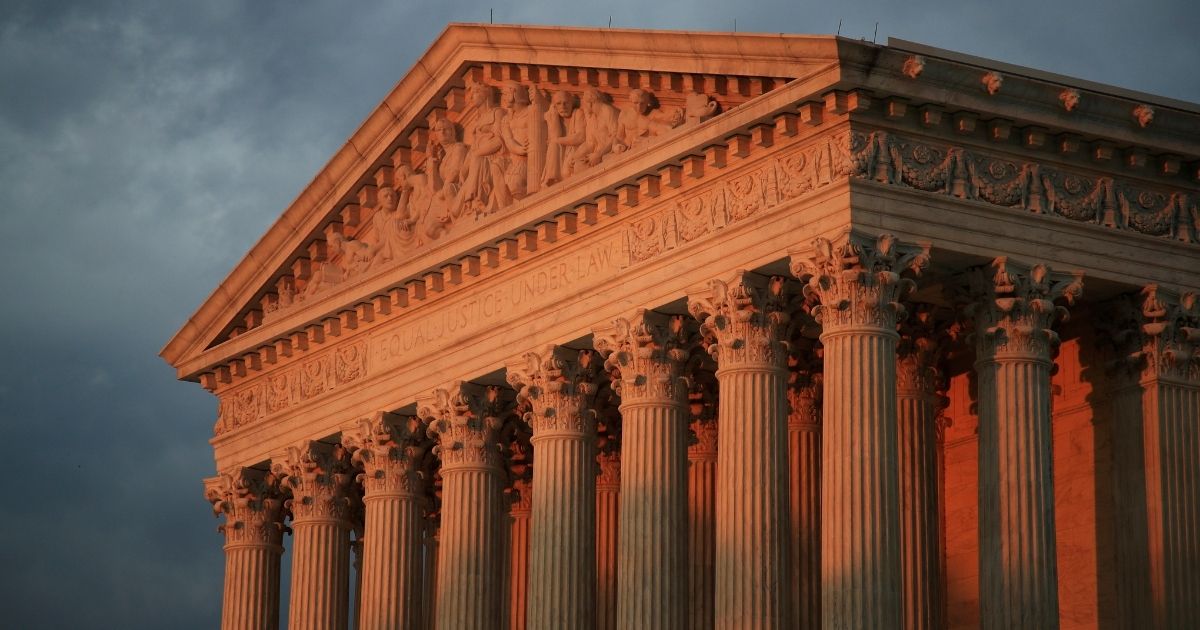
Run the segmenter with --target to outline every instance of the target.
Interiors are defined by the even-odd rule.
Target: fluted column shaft
[[[811,311],[822,330],[820,338],[824,348],[824,390],[822,424],[821,518],[822,616],[825,627],[854,628],[896,628],[902,624],[896,398],[896,325],[903,308],[898,303],[915,285],[901,274],[918,275],[928,263],[928,246],[901,245],[888,234],[871,237],[851,233],[833,242],[819,237],[809,252],[792,255],[791,271],[806,283],[805,295],[820,302]]]
[[[289,630],[343,630],[348,627],[349,603],[350,524],[345,520],[333,518],[297,518],[292,522],[293,538],[292,582],[288,624]]]
[[[528,572],[530,544],[531,489],[527,483],[522,482],[516,489],[518,497],[511,506],[509,513],[509,525],[508,566],[509,576],[507,584],[509,589],[507,606],[508,628],[512,630],[525,630],[528,604]]]
[[[1141,384],[1134,379],[1119,385],[1112,398],[1113,424],[1113,489],[1115,520],[1116,570],[1117,620],[1115,627],[1124,630],[1152,627],[1153,619],[1150,595],[1148,541],[1146,505],[1146,484],[1143,436],[1143,394]]]
[[[781,340],[788,317],[784,309],[783,278],[766,279],[740,271],[728,281],[712,280],[707,292],[689,295],[689,309],[702,323],[701,329],[718,364],[716,375],[719,384],[716,498],[714,613],[717,630],[793,628],[790,570],[791,566],[787,434],[787,356]]]
[[[821,624],[821,565],[820,561],[821,451],[820,399],[814,396],[811,390],[819,385],[807,385],[802,391],[789,390],[790,409],[788,432],[791,532],[792,530],[792,595],[795,607],[796,625],[800,628],[819,628]]]
[[[502,470],[499,446],[499,433],[506,415],[499,388],[457,382],[448,387],[435,390],[430,398],[419,401],[418,414],[429,421],[428,433],[437,441],[436,452],[440,457],[442,486],[435,575],[436,587],[434,617],[436,630],[495,630],[503,626],[500,597],[502,590],[504,543],[502,539]]]
[[[895,377],[895,332],[878,328],[826,328],[821,337],[825,350],[825,394],[823,410],[821,494],[831,499],[822,502],[822,613],[825,625],[852,628],[895,627],[900,617],[899,536]]]
[[[272,466],[292,489],[291,509],[292,513],[293,553],[288,625],[289,630],[346,630],[349,622],[350,535],[352,527],[350,519],[355,500],[351,495],[352,477],[348,452],[340,446],[334,446],[308,441],[297,447],[290,448],[286,456]]]
[[[1051,327],[1058,315],[1052,301],[1061,296],[1072,302],[1081,291],[1080,277],[1053,277],[1045,266],[1024,267],[999,257],[988,267],[977,269],[971,279],[976,301],[969,309],[974,312],[978,383],[981,626],[986,629],[1057,629],[1059,622],[1051,418],[1051,352],[1059,340]]]
[[[904,627],[909,630],[939,630],[945,626],[945,608],[943,584],[940,526],[938,455],[938,410],[937,373],[918,352],[900,358],[897,399],[901,556]]]
[[[689,602],[688,626],[689,630],[711,630],[714,626],[714,605],[715,536],[716,506],[717,428],[715,418],[694,422],[692,426],[697,440],[688,450],[688,562],[687,575]]]
[[[1170,628],[1200,628],[1200,377],[1194,382],[1172,382],[1161,380],[1144,383],[1143,408],[1143,438],[1149,554],[1150,593],[1155,627]]]
[[[621,404],[623,432],[618,562],[618,615],[620,628],[684,629],[687,617],[685,568],[686,564],[687,456],[685,412],[681,401],[639,401]]]
[[[518,389],[518,399],[531,409],[524,417],[532,429],[533,464],[533,488],[530,529],[528,628],[532,630],[594,630],[596,623],[596,494],[595,475],[596,415],[593,402],[600,386],[601,359],[591,350],[574,351],[552,346],[525,354],[508,366],[508,381]]]
[[[213,505],[215,514],[225,514],[226,520],[220,529],[226,535],[225,554],[226,562],[221,626],[223,630],[277,630],[279,623],[280,558],[282,553],[282,514],[283,500],[277,479],[257,471],[239,468],[206,482],[206,496]]]
[[[596,526],[597,600],[597,630],[617,630],[618,581],[617,576],[618,559],[620,476],[620,460],[618,452],[599,454],[598,463],[600,472],[597,478]]]
[[[424,452],[421,426],[415,419],[381,413],[365,418],[343,433],[343,443],[353,450],[353,461],[363,468],[360,478],[364,489],[364,536],[359,542],[358,630],[382,630],[392,628],[416,628],[420,622],[423,520],[422,503],[424,484],[416,472],[417,458]]]

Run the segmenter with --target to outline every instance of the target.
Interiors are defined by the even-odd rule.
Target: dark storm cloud
[[[195,385],[178,383],[155,353],[450,21],[487,21],[489,2],[413,6],[405,2],[8,2],[0,7],[0,291],[0,424],[7,450],[0,489],[6,505],[0,518],[0,590],[7,628],[212,628],[218,623],[222,565],[221,540],[201,496],[200,479],[213,473],[209,446],[215,402]],[[603,26],[611,15],[614,26],[719,30],[772,31],[831,33],[842,19],[844,35],[870,38],[878,20],[881,42],[889,35],[1191,101],[1200,101],[1194,26],[1200,18],[1192,3],[964,2],[950,9],[945,3],[621,2],[604,3],[531,2],[496,9],[496,21]]]

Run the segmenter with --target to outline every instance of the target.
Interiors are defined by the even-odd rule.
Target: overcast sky
[[[490,4],[497,22],[606,26],[697,29],[750,31],[834,33],[870,39],[878,21],[880,43],[890,36],[1200,103],[1200,4],[1193,0],[1124,2],[1086,1],[774,1],[676,2],[636,0],[504,3],[381,1],[116,1],[0,0],[0,309],[0,425],[6,462],[0,484],[0,624],[7,628],[212,628],[218,626],[223,560],[220,537],[199,480],[214,473],[208,440],[215,416],[215,400],[194,383],[179,383],[156,353],[450,21],[487,21]]]

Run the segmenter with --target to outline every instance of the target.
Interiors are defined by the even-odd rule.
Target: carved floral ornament
[[[975,341],[979,357],[1018,356],[1049,362],[1060,339],[1051,326],[1069,316],[1066,308],[1055,304],[1058,299],[1072,305],[1082,294],[1082,272],[1054,273],[1045,265],[1022,266],[1000,256],[987,266],[971,270],[964,275],[960,295],[965,304],[965,313],[973,320]]]
[[[432,452],[441,458],[443,471],[458,466],[482,466],[498,470],[501,463],[499,439],[510,406],[498,386],[482,386],[461,381],[457,381],[448,387],[435,389],[430,399],[420,402],[417,415],[428,422],[427,432],[436,443]]]
[[[604,386],[603,361],[594,350],[572,350],[559,346],[549,345],[540,350],[524,353],[519,360],[508,365],[507,380],[517,391],[517,404],[529,408],[523,418],[533,430],[533,442],[544,434],[590,435],[594,432],[598,416],[596,407],[597,397]]]
[[[713,95],[697,91],[669,95],[672,101],[681,101],[678,107],[662,107],[654,90],[647,87],[607,90],[592,86],[559,86],[553,89],[515,81],[489,82],[473,71],[465,79],[466,107],[459,116],[439,109],[431,119],[427,142],[416,142],[408,162],[378,169],[374,183],[360,190],[358,207],[371,211],[362,239],[345,235],[342,222],[325,231],[324,251],[312,259],[310,272],[285,276],[263,304],[264,319],[276,318],[280,312],[355,278],[407,260],[418,250],[466,225],[478,223],[532,194],[575,177],[625,153],[642,150],[676,128],[694,126],[720,113],[723,107]]]
[[[690,354],[694,339],[682,316],[665,316],[641,308],[630,318],[616,318],[609,329],[595,330],[594,345],[606,359],[605,367],[620,377],[613,381],[613,387],[621,397],[623,403],[646,400],[683,403],[687,390],[686,379],[681,378],[681,370]]]
[[[815,239],[809,252],[793,253],[791,261],[791,272],[805,284],[804,294],[820,304],[812,308],[812,317],[822,325],[825,332],[848,326],[871,326],[893,332],[898,321],[904,317],[905,310],[899,301],[915,287],[915,282],[901,274],[919,275],[929,262],[929,244],[913,245],[900,244],[891,234],[882,234],[874,238],[854,233],[847,233],[834,242],[824,238]]]
[[[689,312],[701,323],[700,332],[708,351],[723,368],[746,364],[764,364],[782,368],[786,365],[786,343],[784,339],[790,318],[784,278],[780,276],[764,277],[745,271],[738,271],[728,280],[711,280],[706,290],[690,293],[688,297]]]
[[[1116,364],[1122,374],[1143,379],[1164,379],[1200,385],[1200,294],[1193,292],[1177,293],[1152,284],[1143,288],[1139,294],[1121,297],[1109,306],[1117,315],[1108,332],[1120,355]]]
[[[282,487],[278,477],[269,472],[238,467],[221,475],[207,484],[206,498],[212,505],[215,515],[225,515],[225,522],[217,529],[226,535],[227,544],[255,544],[280,545],[285,527],[283,523],[285,514],[286,488]]]
[[[341,444],[331,445],[309,440],[288,448],[283,456],[273,461],[271,470],[291,492],[292,498],[286,503],[293,515],[293,522],[308,519],[326,519],[348,521],[353,514],[357,500],[353,493],[353,472],[348,451]]]

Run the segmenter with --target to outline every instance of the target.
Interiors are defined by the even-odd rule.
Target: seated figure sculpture
[[[628,150],[683,123],[684,117],[681,111],[669,117],[656,110],[657,103],[653,93],[636,87],[629,94],[629,104],[622,108],[617,121],[616,136],[611,150],[615,153],[620,153]]]

